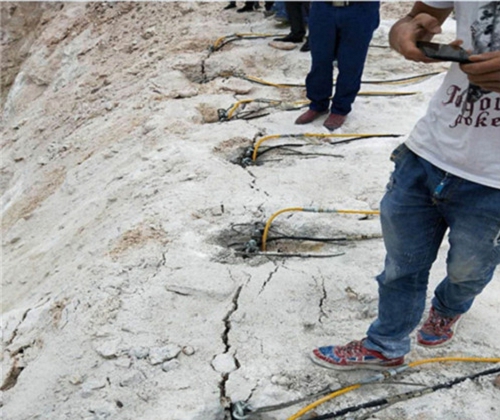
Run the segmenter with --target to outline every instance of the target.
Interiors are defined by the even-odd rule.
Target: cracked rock
[[[121,339],[115,339],[113,340],[109,340],[96,345],[95,350],[100,356],[106,359],[115,358],[119,352],[118,348],[121,342]]]
[[[152,365],[156,365],[161,363],[175,358],[181,352],[181,348],[178,345],[172,344],[166,346],[157,348],[151,348],[149,356],[149,361]]]
[[[182,349],[182,353],[188,356],[194,355],[195,351],[193,347],[188,345],[189,346],[184,346]]]
[[[162,366],[162,370],[166,372],[173,370],[179,367],[180,366],[180,362],[176,359],[174,359],[163,363]]]
[[[129,356],[138,359],[142,359],[146,358],[149,354],[150,351],[149,348],[140,346],[141,347],[136,347],[129,350]]]
[[[88,398],[93,395],[93,391],[105,388],[106,384],[106,380],[92,380],[85,382],[82,386],[82,390],[81,394],[82,398]]]
[[[74,385],[79,385],[83,383],[85,379],[86,378],[82,375],[78,374],[74,374],[69,378],[69,382]]]
[[[114,364],[115,364],[115,366],[123,368],[128,368],[130,367],[132,362],[130,358],[128,357],[120,357],[118,358],[117,358]]]
[[[283,386],[288,386],[291,384],[291,380],[289,377],[282,375],[273,375],[271,378],[271,382],[276,385]]]
[[[121,387],[131,387],[137,385],[142,382],[145,378],[144,376],[141,372],[135,371],[126,376],[119,382]]]
[[[229,373],[235,371],[237,368],[236,363],[234,358],[231,354],[226,353],[215,356],[212,362],[212,366],[217,372],[224,373]]]

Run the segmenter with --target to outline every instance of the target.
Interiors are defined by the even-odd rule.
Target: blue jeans
[[[379,24],[379,2],[354,2],[345,7],[333,7],[331,2],[313,1],[310,6],[309,19],[309,43],[311,51],[312,65],[306,79],[307,98],[311,100],[310,109],[321,112],[329,108],[333,87],[333,62],[337,59],[338,67],[338,75],[335,87],[335,92],[330,108],[332,113],[346,115],[351,111],[351,107],[360,89],[362,75],[369,45],[375,30]]]
[[[275,10],[275,17],[286,18],[288,18],[286,11],[285,2],[283,1],[275,1],[275,2],[273,6],[273,10]]]
[[[381,204],[381,219],[384,241],[387,252],[384,271],[377,277],[379,288],[379,300],[378,317],[368,329],[365,347],[381,352],[387,357],[400,357],[410,351],[410,334],[420,322],[425,306],[429,273],[445,234],[449,228],[448,238],[450,246],[447,258],[447,275],[435,290],[432,305],[441,316],[451,317],[465,313],[471,306],[475,298],[492,279],[495,268],[500,262],[500,189],[490,188],[446,173],[415,154],[403,144],[394,151],[391,158],[396,165]]]

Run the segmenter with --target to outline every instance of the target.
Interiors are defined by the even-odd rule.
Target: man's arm
[[[434,62],[434,60],[428,59],[416,46],[416,40],[430,41],[435,34],[441,33],[441,26],[454,8],[435,8],[427,5],[421,2],[416,2],[409,14],[398,21],[392,27],[389,34],[389,40],[391,47],[410,60],[422,62]]]

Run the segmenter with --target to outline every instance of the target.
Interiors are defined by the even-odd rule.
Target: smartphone
[[[417,41],[416,46],[423,52],[426,57],[433,59],[444,61],[449,61],[461,63],[470,63],[469,58],[468,60],[469,55],[466,50],[458,46],[428,42],[424,41]]]

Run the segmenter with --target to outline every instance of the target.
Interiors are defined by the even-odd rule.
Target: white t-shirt
[[[470,85],[468,80],[457,64],[453,62],[442,84],[430,102],[426,115],[417,122],[406,143],[413,152],[445,171],[470,181],[495,188],[500,189],[500,94],[484,90]],[[500,2],[427,2],[428,6],[439,8],[454,7],[457,24],[457,38],[464,41],[463,47],[476,53],[500,50]]]

